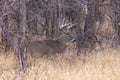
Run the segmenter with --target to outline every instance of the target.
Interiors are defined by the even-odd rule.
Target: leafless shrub
[[[20,56],[22,52],[24,47],[24,43],[28,42],[28,41],[32,40],[33,36],[36,35],[40,37],[45,36],[47,40],[57,38],[57,40],[61,33],[58,26],[59,24],[59,20],[65,18],[66,18],[67,22],[76,23],[75,27],[71,28],[72,35],[74,35],[76,46],[77,54],[78,52],[79,54],[82,49],[89,49],[94,50],[98,42],[100,46],[105,43],[114,46],[118,46],[120,43],[120,17],[120,0],[71,0],[0,0],[0,28],[2,36],[1,37],[1,41],[3,40],[2,44],[3,42],[7,46],[13,47]]]

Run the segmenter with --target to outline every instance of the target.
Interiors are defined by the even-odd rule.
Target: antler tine
[[[59,28],[62,29],[63,27],[64,22],[65,24],[65,17],[64,19],[60,19],[59,24]]]
[[[58,21],[59,25],[59,28],[61,28],[62,19],[60,17]]]
[[[69,27],[68,25],[68,29],[69,29],[76,25],[76,23],[72,24],[72,22]]]
[[[62,22],[62,27],[65,23],[66,19],[64,18]]]

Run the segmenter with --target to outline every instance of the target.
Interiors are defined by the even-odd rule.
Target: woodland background
[[[87,49],[94,50],[96,46],[99,46],[104,47],[101,45],[105,44],[110,46],[108,47],[118,47],[120,44],[120,0],[0,0],[0,40],[1,46],[0,44],[0,49],[6,51],[12,50],[10,49],[15,50],[17,54],[20,61],[21,63],[22,59],[22,56],[24,52],[24,48],[26,43],[31,40],[39,38],[44,39],[52,39],[57,38],[60,34],[59,27],[58,27],[60,18],[61,19],[66,19],[70,22],[76,24],[74,28],[72,29],[75,40],[76,50],[79,53],[82,49],[89,50]]]

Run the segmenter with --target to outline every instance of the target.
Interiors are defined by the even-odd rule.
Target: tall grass
[[[17,65],[18,61],[15,54],[11,52],[12,53],[7,54],[5,53],[1,53],[0,58],[0,80],[120,80],[120,54],[119,49],[107,49],[105,50],[96,52],[88,53],[85,58],[85,62],[84,64],[81,58],[82,57],[76,57],[74,53],[75,52],[66,51],[66,54],[65,52],[64,57],[61,55],[60,55],[56,58],[49,58],[49,59],[44,57],[42,58],[34,59],[36,58],[31,58],[31,66],[27,68],[24,72],[20,72],[18,71],[18,67]]]

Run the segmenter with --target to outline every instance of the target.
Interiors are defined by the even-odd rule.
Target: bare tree
[[[26,14],[26,1],[24,0],[20,0],[20,5],[21,5],[20,9],[20,13],[19,18],[20,18],[18,28],[19,33],[17,34],[19,35],[18,38],[18,46],[16,47],[18,47],[16,51],[17,51],[19,62],[21,71],[23,68],[24,70],[23,59],[24,48],[25,44],[24,46],[26,38],[26,33],[25,35],[26,31],[26,26],[27,28],[26,21],[26,17],[27,19]]]
[[[116,1],[111,0],[110,3],[111,6],[110,9],[113,14],[112,16],[111,14],[111,22],[113,23],[115,30],[116,28],[117,38],[117,44],[120,44],[120,1],[118,0],[114,0]]]
[[[40,37],[44,36],[46,40],[53,39],[57,39],[60,35],[61,31],[60,33],[59,27],[60,23],[59,21],[65,18],[67,23],[75,23],[74,27],[69,28],[74,36],[76,45],[77,55],[79,55],[84,48],[87,52],[88,49],[93,50],[95,49],[96,45],[96,44],[100,44],[100,47],[102,43],[112,44],[116,46],[118,44],[120,44],[120,0],[0,0],[0,23],[1,43],[4,43],[5,47],[5,51],[8,51],[11,47],[11,49],[16,50],[18,56],[20,67],[22,70],[23,68],[23,60],[24,43],[28,42],[28,40],[32,40],[32,37],[36,35]],[[69,25],[71,24],[66,24]]]

